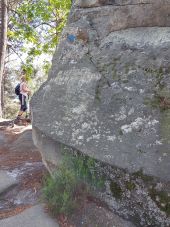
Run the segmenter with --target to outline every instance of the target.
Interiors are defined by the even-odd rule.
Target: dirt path
[[[13,128],[5,126],[0,126],[0,170],[5,172],[18,183],[8,190],[8,189],[0,195],[0,219],[15,215],[21,212],[25,209],[30,207],[38,203],[40,198],[40,191],[42,183],[42,179],[46,171],[46,170],[42,162],[40,154],[36,148],[33,144],[31,126],[16,126]]]

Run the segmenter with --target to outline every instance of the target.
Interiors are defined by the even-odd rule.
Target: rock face
[[[143,168],[145,173],[170,180],[170,154],[170,138],[169,134],[170,130],[170,77],[170,26],[170,1],[129,1],[83,1],[76,2],[77,7],[72,11],[68,25],[63,33],[60,44],[53,59],[53,65],[48,80],[37,93],[32,100],[33,112],[33,126],[54,140],[77,149],[95,158],[129,170],[133,172]]]
[[[48,167],[58,162],[63,145],[73,148],[95,159],[121,169],[126,169],[130,174],[142,169],[144,174],[152,176],[163,181],[169,182],[170,178],[170,64],[170,0],[90,0],[79,0],[74,2],[67,27],[63,31],[60,43],[53,58],[53,65],[47,81],[34,96],[32,100],[33,124],[33,135],[35,143],[40,149],[43,157]]]

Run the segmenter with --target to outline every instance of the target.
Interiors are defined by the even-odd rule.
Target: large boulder
[[[59,142],[72,147],[99,160],[127,169],[132,172],[143,168],[145,173],[165,179],[170,180],[170,154],[170,129],[170,91],[170,26],[170,1],[147,1],[105,1],[109,6],[96,7],[88,9],[76,8],[72,11],[68,26],[64,31],[59,45],[53,59],[53,65],[47,81],[34,96],[32,101],[33,127],[52,139]],[[82,7],[94,5],[91,3],[106,5],[101,1],[78,1]]]
[[[62,145],[72,148],[111,166],[123,169],[132,174],[142,169],[144,174],[149,175],[165,182],[170,182],[170,63],[170,0],[108,0],[104,1],[100,0],[76,0],[73,5],[68,24],[64,30],[58,47],[53,58],[53,64],[47,81],[34,96],[32,100],[33,128],[33,136],[35,144],[40,148],[44,161],[49,169],[58,163],[62,149]]]

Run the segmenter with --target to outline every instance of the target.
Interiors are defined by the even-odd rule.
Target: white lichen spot
[[[73,108],[72,111],[73,114],[80,114],[86,111],[86,107],[84,105],[80,105],[80,106]]]
[[[114,142],[116,140],[116,136],[107,136],[107,140],[110,141]]]
[[[79,136],[78,139],[79,140],[83,140],[84,137],[83,136]]]
[[[100,139],[100,134],[96,134],[98,135],[92,135],[92,138],[98,140]]]
[[[121,126],[121,128],[122,132],[126,134],[127,133],[133,132],[132,131],[132,127],[129,126],[131,125],[125,125]]]
[[[134,122],[131,123],[131,127],[135,129],[139,129],[139,127],[143,125],[144,121],[145,120],[141,118],[137,118]]]
[[[136,91],[136,89],[132,87],[124,87],[124,89],[125,89],[132,92],[132,91]]]
[[[161,162],[162,162],[162,157],[159,157],[158,161]]]
[[[115,118],[116,121],[120,121],[126,119],[128,117],[124,114],[117,115],[119,114],[117,114]]]
[[[89,124],[85,122],[85,123],[82,124],[82,128],[83,130],[88,129],[90,129],[90,125]]]
[[[141,89],[139,90],[140,94],[142,94],[146,91],[143,89]]]
[[[71,59],[70,64],[77,64],[77,61],[73,60],[72,61]]]
[[[121,129],[124,134],[126,134],[132,132],[132,130],[135,130],[133,129],[138,130],[139,130],[139,129],[144,123],[144,119],[140,118],[137,118],[135,121],[128,125],[125,125],[121,126]]]
[[[153,120],[148,122],[148,123],[149,126],[153,126],[158,123],[160,122],[155,119],[153,119]]]
[[[114,88],[119,88],[119,86],[118,82],[113,82],[111,85],[111,86],[114,90]]]
[[[57,134],[59,136],[61,136],[65,133],[62,131],[58,131]]]
[[[162,145],[162,142],[158,140],[156,140],[155,143],[157,145]]]
[[[129,116],[134,113],[135,109],[133,107],[129,110],[128,115]]]
[[[126,114],[126,110],[124,106],[120,108],[120,112],[117,114],[115,114],[115,119],[116,121],[120,121],[126,119],[127,118]]]
[[[167,155],[167,153],[163,153],[163,156],[166,157]]]
[[[79,129],[75,129],[77,130],[73,131],[72,135],[72,139],[75,140],[77,140],[78,135],[80,134],[80,130]]]
[[[130,71],[129,69],[128,75],[130,75],[136,72],[136,70],[135,69],[131,69]]]

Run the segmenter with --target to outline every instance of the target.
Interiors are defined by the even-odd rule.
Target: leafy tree
[[[11,74],[9,74],[10,67],[14,71],[14,66],[13,66],[7,62],[11,59],[6,57],[14,54],[14,52],[17,57],[16,61],[19,62],[18,65],[22,64],[21,69],[26,72],[27,76],[33,79],[32,84],[30,80],[30,85],[32,86],[32,90],[35,90],[40,84],[43,80],[42,75],[47,75],[50,65],[50,60],[55,48],[58,43],[61,32],[66,23],[67,19],[71,6],[71,0],[1,0],[0,15],[0,21],[4,22],[6,23],[0,23],[0,59],[3,63],[0,64],[0,94],[1,92],[1,82],[2,84],[2,92],[5,86],[5,103],[9,103],[8,99],[9,100],[12,98],[8,89],[6,90],[5,84],[9,84],[11,79],[10,78]],[[37,66],[35,66],[35,59],[41,59],[45,58],[43,65],[38,67],[40,68],[37,70]],[[1,103],[3,103],[3,91],[0,100],[0,118],[1,116]],[[6,8],[2,10],[7,14],[2,14],[1,9],[4,7]],[[5,62],[5,56],[6,58],[6,70],[4,70]],[[17,69],[18,73],[22,71]],[[8,36],[8,42],[6,41]],[[7,30],[7,25],[8,27],[8,33]]]
[[[62,30],[66,23],[67,19],[71,6],[71,0],[23,0],[18,4],[16,8],[11,10],[10,22],[9,23],[8,35],[11,49],[17,54],[18,54],[21,59],[23,54],[27,56],[25,61],[22,60],[24,72],[25,70],[29,76],[33,74],[33,62],[35,58],[44,54],[52,55],[57,44]],[[48,63],[46,60],[45,69],[50,68]]]

